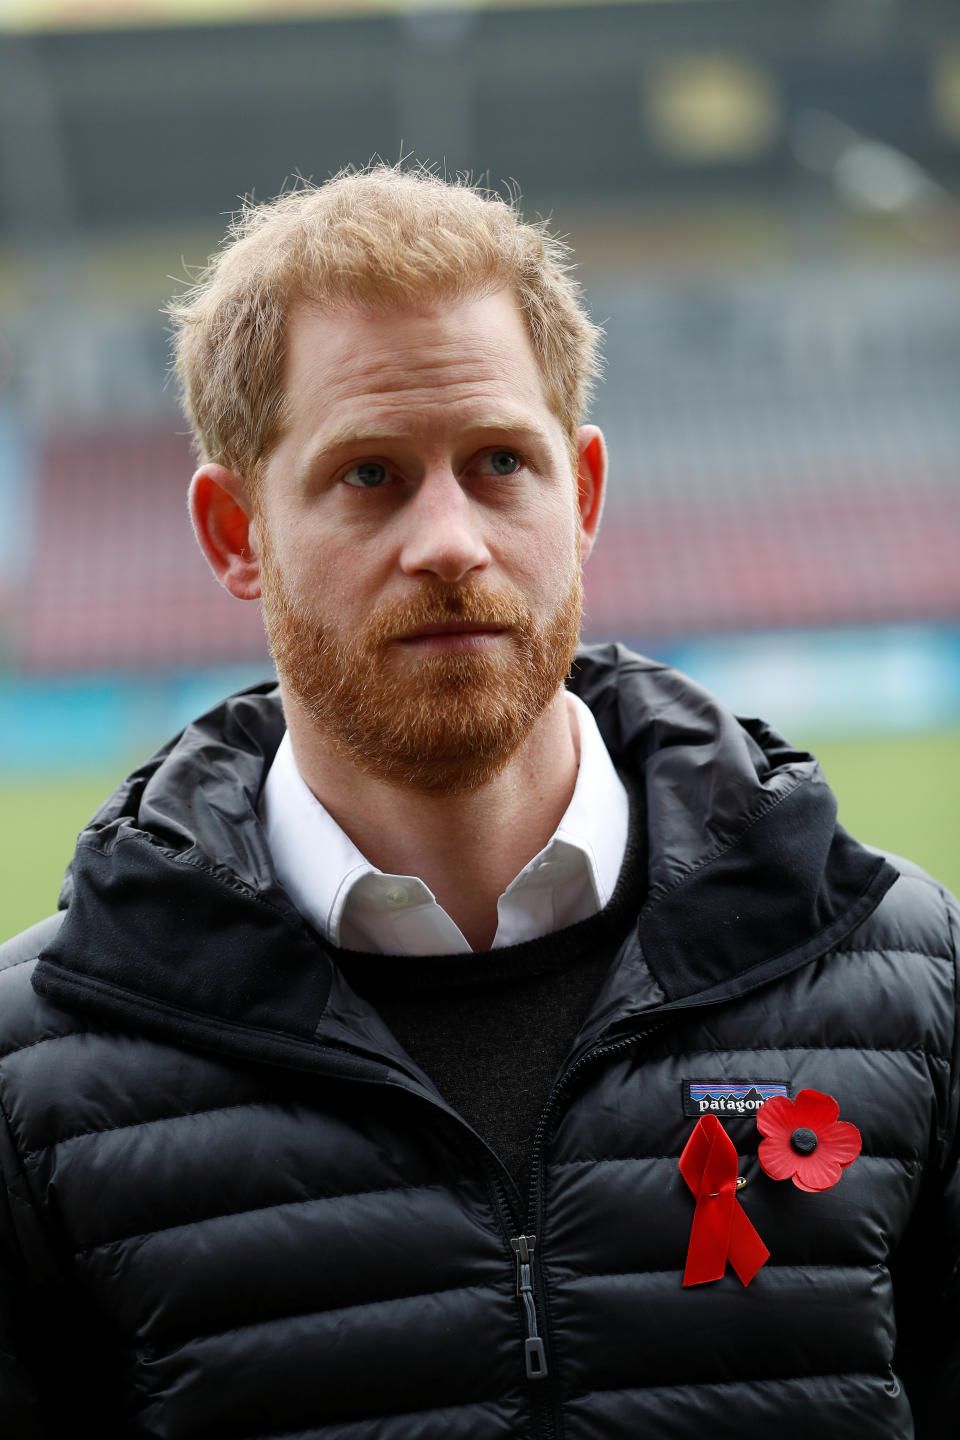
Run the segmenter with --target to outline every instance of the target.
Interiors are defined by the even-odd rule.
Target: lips
[[[422,626],[398,637],[399,641],[408,643],[435,638],[465,636],[463,637],[501,634],[505,632],[506,626],[484,622],[459,619],[461,620],[434,623]]]

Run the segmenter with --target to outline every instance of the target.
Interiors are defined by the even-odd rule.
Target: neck
[[[475,950],[488,949],[497,930],[497,899],[527,862],[549,841],[569,804],[576,782],[580,743],[562,691],[558,691],[526,739],[500,772],[473,790],[454,795],[419,791],[362,771],[338,751],[313,726],[296,701],[282,685],[285,712],[294,755],[303,780],[370,863],[387,873],[412,874],[423,880]]]

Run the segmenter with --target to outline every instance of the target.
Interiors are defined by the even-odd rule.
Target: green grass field
[[[832,740],[819,743],[806,737],[794,741],[816,752],[838,796],[841,822],[860,839],[912,858],[955,891],[960,893],[960,730],[907,737]],[[0,786],[0,825],[3,885],[0,897],[0,939],[14,933],[54,910],[59,886],[77,833],[115,783],[116,776],[91,775],[80,778]]]

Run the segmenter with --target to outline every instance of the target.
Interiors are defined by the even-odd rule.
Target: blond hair
[[[377,311],[430,299],[456,300],[506,289],[514,295],[523,314],[551,410],[561,422],[572,446],[599,366],[600,331],[587,314],[579,285],[570,277],[570,249],[541,223],[524,222],[514,201],[479,189],[461,178],[451,183],[426,170],[401,169],[378,163],[360,171],[345,170],[321,186],[304,184],[264,204],[246,202],[227,232],[226,242],[194,284],[168,307],[174,336],[174,365],[200,460],[220,462],[251,483],[284,424],[283,364],[286,322],[293,302],[301,298],[324,307],[354,304]]]

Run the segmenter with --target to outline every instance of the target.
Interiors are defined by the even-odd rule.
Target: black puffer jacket
[[[577,679],[618,765],[645,777],[650,848],[648,897],[565,1064],[540,1125],[531,1196],[521,1201],[497,1159],[412,1068],[374,1013],[348,989],[321,943],[278,888],[254,813],[263,766],[282,734],[278,701],[269,687],[237,697],[195,725],[121,787],[82,836],[66,890],[66,919],[46,922],[4,948],[0,988],[2,1436],[157,1436],[174,1440],[478,1440],[523,1436],[575,1440],[810,1440],[898,1440],[956,1435],[960,1402],[960,1328],[956,906],[920,871],[898,872],[835,827],[835,804],[815,764],[757,722],[739,723],[681,675],[612,647],[586,652]],[[759,1169],[754,1114],[722,1113],[747,1183],[739,1200],[772,1254],[748,1289],[733,1274],[691,1289],[681,1283],[695,1204],[676,1163],[694,1125],[689,1085],[740,1081],[828,1091],[863,1135],[863,1151],[834,1188],[812,1195]],[[512,1238],[535,1235],[529,1291],[519,1295]],[[547,1374],[529,1379],[523,1355],[535,1322]]]

